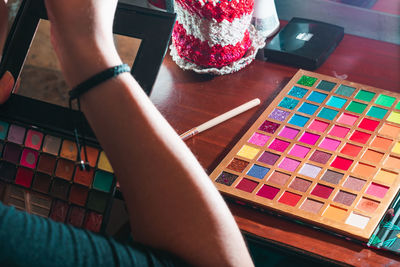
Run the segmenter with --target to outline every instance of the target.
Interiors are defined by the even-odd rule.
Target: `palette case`
[[[226,198],[255,208],[310,225],[316,228],[366,244],[385,217],[399,191],[400,181],[400,94],[303,70],[299,70],[297,73],[275,98],[211,174],[210,178]]]
[[[18,95],[13,94],[6,103],[0,106],[0,200],[6,204],[27,212],[97,232],[105,233],[113,200],[116,195],[123,198],[116,186],[116,180],[112,167],[89,125],[81,112]],[[132,67],[132,74],[146,92],[150,93],[165,53],[175,20],[175,14],[157,11],[130,5],[118,3],[114,24],[114,34],[142,39],[141,44]],[[43,0],[27,0],[22,3],[7,39],[0,67],[0,77],[6,71],[10,71],[14,77],[19,77],[40,19],[47,19]],[[79,127],[80,133],[85,131],[85,139],[87,158],[90,166],[89,170],[81,170],[77,163],[79,153],[83,159],[84,150],[78,151],[75,134],[76,122],[80,122]],[[78,136],[82,144],[82,136]]]
[[[264,48],[264,56],[266,60],[289,65],[310,70],[314,70],[322,64],[334,50],[343,38],[344,34],[344,28],[339,26],[323,22],[308,19],[298,18],[292,18],[286,26],[278,32],[278,33]]]

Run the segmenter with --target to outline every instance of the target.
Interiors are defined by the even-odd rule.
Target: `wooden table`
[[[296,72],[297,68],[256,60],[244,69],[236,73],[223,76],[200,75],[190,71],[183,71],[175,64],[167,52],[151,96],[153,102],[179,134],[241,104],[258,97],[262,101],[261,105],[186,141],[187,144],[209,175],[211,172],[267,106],[276,92],[284,86]],[[237,222],[242,231],[262,239],[266,242],[277,244],[312,255],[322,256],[330,260],[352,265],[367,266],[389,266],[400,265],[400,257],[392,253],[370,249],[363,246],[323,232],[241,206],[234,204],[229,204]],[[353,36],[345,35],[343,40],[334,52],[328,59],[316,72],[332,76],[346,77],[347,80],[388,90],[400,92],[400,46]]]

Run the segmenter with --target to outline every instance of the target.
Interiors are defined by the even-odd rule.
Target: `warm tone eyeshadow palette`
[[[210,176],[219,190],[228,196],[238,199],[254,206],[273,211],[361,241],[367,241],[371,236],[388,209],[400,188],[400,95],[395,93],[310,72],[300,70],[279,94],[217,167]]]
[[[115,179],[112,168],[103,150],[94,143],[86,146],[86,155],[90,168],[82,171],[78,163],[78,153],[82,153],[80,158],[85,159],[83,148],[79,152],[72,131],[68,134],[47,129],[39,124],[28,124],[10,118],[8,115],[0,119],[0,199],[3,203],[34,214],[97,232],[101,232],[105,230],[107,216],[111,207],[112,199],[115,192]],[[4,112],[12,105],[26,108],[26,112],[35,112],[25,105],[27,100],[33,107],[48,111],[48,104],[39,102],[19,96],[13,96],[10,100],[12,104],[1,107],[0,116],[11,112]],[[70,109],[60,110],[66,121],[75,119],[67,116]]]

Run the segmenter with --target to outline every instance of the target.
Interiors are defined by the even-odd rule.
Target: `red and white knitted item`
[[[239,70],[248,64],[253,60],[258,49],[264,45],[264,40],[261,40],[251,23],[254,0],[175,0],[175,10],[177,14],[177,20],[172,35],[171,55],[177,64],[184,69],[190,69],[202,73],[226,74]]]

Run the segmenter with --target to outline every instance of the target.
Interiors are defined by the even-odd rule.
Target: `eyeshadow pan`
[[[381,93],[375,101],[376,104],[381,105],[387,107],[391,107],[397,98],[389,96],[382,94]]]
[[[99,149],[93,147],[87,146],[86,146],[87,161],[89,162],[89,166],[93,167],[97,166],[96,165],[99,153]],[[81,158],[84,159],[86,158],[85,155],[85,151],[83,147],[81,149]]]
[[[328,134],[341,138],[344,138],[350,130],[349,128],[344,127],[336,125],[334,125],[331,129]]]
[[[398,102],[395,108],[398,109],[400,109],[400,102]]]
[[[56,157],[52,156],[48,154],[40,154],[40,155],[37,166],[37,170],[39,171],[47,174],[52,175],[53,172],[55,168],[56,162]]]
[[[286,191],[285,191],[278,201],[278,202],[291,206],[293,206],[294,208],[301,198],[301,195],[296,194]]]
[[[276,154],[266,151],[265,150],[258,160],[259,161],[270,165],[274,165],[279,158],[281,156]]]
[[[356,195],[345,191],[340,190],[336,195],[333,200],[334,201],[341,204],[348,206],[351,206],[355,199],[356,199]]]
[[[266,120],[266,121],[262,122],[264,123],[259,127],[259,130],[272,134],[279,128],[280,124]],[[103,153],[103,152],[104,151],[100,152]]]
[[[67,215],[69,207],[67,203],[63,201],[57,200],[55,201],[54,201],[50,215],[50,218],[56,221],[61,222],[65,222]]]
[[[400,157],[390,156],[386,159],[385,166],[386,167],[396,169],[398,170],[400,165]]]
[[[330,124],[319,120],[313,120],[309,126],[308,125],[308,129],[314,130],[320,132],[324,132],[329,125]]]
[[[356,121],[357,121],[358,117],[358,116],[353,115],[345,113],[343,113],[338,119],[337,121],[340,123],[342,123],[348,125],[353,126]]]
[[[341,173],[330,170],[327,170],[322,177],[321,180],[334,184],[339,184],[340,180],[343,178],[343,174]]]
[[[296,126],[302,127],[308,122],[309,118],[307,117],[296,114],[294,114],[291,118],[288,123]]]
[[[226,167],[229,169],[238,172],[243,172],[243,171],[247,166],[249,163],[249,162],[235,158],[231,161],[231,163]]]
[[[15,183],[22,186],[29,188],[30,188],[32,181],[34,172],[32,170],[25,168],[19,167],[16,174]]]
[[[290,112],[286,111],[285,111],[277,108],[273,110],[269,116],[269,118],[280,121],[283,121],[289,116]]]
[[[368,102],[369,102],[374,98],[375,94],[375,93],[368,91],[364,90],[360,90],[355,97],[357,99],[362,100]]]
[[[299,102],[300,101],[292,98],[286,97],[284,97],[280,103],[278,105],[279,107],[288,108],[286,109],[291,109],[291,110],[295,108]]]
[[[364,160],[371,162],[376,164],[380,162],[384,155],[384,153],[383,153],[369,149],[362,155],[361,159]]]
[[[386,119],[390,122],[391,122],[395,123],[400,124],[400,113],[398,112],[393,112],[395,111],[391,112],[388,118]]]
[[[347,143],[343,146],[343,147],[341,151],[340,152],[349,156],[356,157],[357,157],[359,153],[362,149],[362,147]]]
[[[322,108],[320,112],[319,112],[317,116],[321,118],[323,118],[329,120],[333,120],[336,116],[338,113],[338,111],[328,108],[324,108],[326,107]]]
[[[366,212],[371,213],[375,212],[375,211],[378,207],[380,203],[377,201],[376,201],[366,198],[362,197],[356,207],[357,208],[361,210]]]
[[[319,135],[310,133],[309,132],[305,132],[301,137],[299,140],[299,141],[307,144],[314,145],[317,141],[319,139]]]
[[[25,135],[25,128],[17,125],[12,124],[9,128],[8,135],[7,137],[8,141],[18,144],[23,144],[24,139]]]
[[[78,154],[76,143],[72,141],[68,140],[64,140],[61,147],[60,156],[67,159],[74,161],[76,161],[77,157],[77,152]]]
[[[355,88],[353,87],[348,86],[344,85],[340,85],[336,91],[335,92],[336,94],[349,97],[352,95],[355,90]]]
[[[400,154],[400,142],[397,142],[394,146],[392,150],[392,153],[395,153]]]
[[[105,193],[99,191],[93,190],[92,189],[89,193],[87,204],[87,208],[96,211],[100,213],[103,213],[105,210],[107,206],[108,199],[108,195]]]
[[[267,174],[270,169],[259,165],[254,164],[248,172],[247,175],[251,176],[256,178],[263,179],[266,174]],[[97,175],[97,172],[96,173]]]
[[[263,185],[257,193],[257,195],[271,200],[277,195],[280,190],[280,189],[267,185]]]
[[[317,78],[312,77],[304,75],[298,80],[297,84],[303,85],[305,86],[312,87],[317,80]]]
[[[323,203],[312,199],[307,198],[301,206],[300,208],[303,210],[316,214],[320,211],[323,205]]]
[[[74,167],[75,169],[75,164],[69,160],[59,159],[57,163],[55,174],[57,177],[62,178],[67,180],[71,180],[73,175]]]
[[[34,150],[25,148],[22,153],[20,164],[23,166],[34,169],[36,166],[37,161],[38,157],[38,152]]]
[[[269,177],[268,181],[272,183],[274,183],[278,185],[284,185],[290,177],[290,175],[280,172],[276,171]]]
[[[311,181],[296,177],[292,183],[290,184],[290,188],[303,192],[306,192],[309,187],[310,186],[312,182]]]
[[[299,108],[298,111],[309,115],[313,115],[318,108],[318,107],[319,106],[308,103],[304,102]]]
[[[271,149],[281,152],[285,151],[286,149],[290,144],[291,143],[278,139],[274,139],[268,147]]]
[[[307,100],[312,101],[318,103],[322,103],[325,99],[327,96],[327,94],[321,93],[316,91],[312,91],[310,95],[307,98]]]
[[[363,118],[358,127],[363,129],[371,131],[375,131],[380,122],[378,121],[372,120],[367,118]]]
[[[255,132],[249,140],[248,142],[258,146],[264,146],[269,139],[271,137],[269,136]]]
[[[110,173],[99,170],[95,172],[94,180],[93,184],[93,188],[97,189],[98,190],[106,192],[110,192],[111,188],[112,185],[114,180],[114,176]]]
[[[290,139],[294,139],[297,135],[299,132],[299,130],[289,127],[287,127],[285,126],[278,135],[282,137]]]
[[[337,156],[331,164],[331,166],[345,171],[349,169],[353,162],[353,160],[348,159],[338,156]]]
[[[339,146],[341,142],[338,140],[332,139],[327,137],[322,140],[322,141],[318,146],[325,149],[332,151],[336,151],[337,147]]]
[[[248,159],[252,159],[258,154],[259,150],[259,149],[246,145],[244,145],[239,151],[237,155]],[[100,162],[100,158],[99,160],[99,169],[106,170],[112,169],[110,164],[109,163],[107,164],[105,160]],[[102,166],[100,169],[100,165]],[[110,166],[110,168],[109,167],[107,166]],[[101,159],[101,156],[100,157]],[[108,160],[107,161],[108,163]]]
[[[236,187],[236,188],[249,193],[253,192],[253,190],[257,187],[258,183],[249,179],[243,178],[238,184]]]
[[[8,132],[9,124],[7,122],[1,121],[0,122],[0,139],[4,140],[6,137]]]
[[[300,163],[299,161],[289,158],[284,158],[280,164],[279,165],[280,168],[290,171],[295,171],[297,167]]]
[[[349,105],[346,108],[346,110],[356,113],[360,113],[359,114],[363,113],[367,106],[368,105],[355,101],[351,101]]]
[[[58,198],[65,200],[68,200],[67,195],[69,191],[69,189],[70,183],[62,179],[59,179],[55,178],[52,183],[50,191],[50,194],[55,197]]]
[[[341,208],[330,204],[323,214],[324,217],[337,221],[343,221],[347,214],[347,209]]]
[[[85,218],[84,223],[84,228],[90,231],[97,232],[99,232],[101,228],[103,217],[102,215],[95,212],[88,211]]]
[[[382,119],[384,118],[387,112],[387,110],[379,107],[373,106],[372,106],[367,113],[367,115],[373,117],[373,118]]]
[[[386,194],[387,190],[388,192],[389,187],[381,185],[382,184],[375,183],[371,183],[367,190],[366,191],[367,194],[380,198],[383,198]]]
[[[37,191],[40,192],[47,194],[49,191],[50,186],[51,182],[51,177],[45,174],[39,173],[35,173],[35,175],[33,181],[32,188]]]
[[[393,140],[385,138],[378,136],[372,141],[371,145],[372,147],[379,148],[386,150],[390,147],[393,141]]]
[[[46,135],[44,139],[43,145],[43,149],[42,147],[43,152],[49,153],[54,155],[58,155],[61,143],[61,139],[60,138],[49,135]]]
[[[317,150],[311,155],[310,160],[318,163],[325,164],[329,160],[332,155],[332,154],[325,152]]]
[[[229,186],[231,186],[233,183],[238,177],[238,175],[233,174],[223,171],[218,177],[215,181],[215,182]]]
[[[364,144],[366,144],[371,136],[371,134],[370,134],[356,130],[355,130],[349,139],[356,142]]]
[[[12,143],[6,143],[5,146],[3,154],[3,159],[9,162],[16,164],[20,163],[19,162],[22,149],[19,145]]]
[[[303,98],[304,96],[308,91],[309,90],[300,87],[294,86],[293,86],[291,90],[290,90],[288,94],[295,97],[299,98]]]
[[[72,184],[69,195],[69,201],[74,204],[81,206],[85,206],[89,191],[87,187],[81,186],[76,184]]]
[[[329,198],[329,197],[333,190],[333,188],[331,187],[326,186],[321,184],[317,184],[312,191],[311,194],[325,199]]]
[[[76,227],[80,227],[84,224],[83,223],[85,216],[85,209],[79,207],[73,206],[70,209],[67,220],[67,223],[72,225]]]
[[[10,182],[14,181],[16,173],[17,170],[15,165],[11,163],[3,161],[0,161],[0,179],[7,182]]]
[[[340,109],[343,107],[347,100],[339,97],[334,96],[330,96],[332,97],[327,101],[326,105],[329,106],[334,107]]]
[[[336,83],[323,80],[316,86],[316,88],[326,91],[330,92],[334,87],[335,87]]]
[[[92,183],[94,175],[94,170],[95,169],[91,168],[88,170],[82,170],[78,167],[76,167],[75,170],[74,178],[74,182],[80,184],[90,187]]]
[[[302,158],[306,158],[305,157],[310,150],[310,148],[295,144],[292,148],[288,154]]]
[[[366,182],[365,180],[360,179],[350,176],[345,182],[343,185],[343,187],[356,191],[360,191],[362,189]]]
[[[316,178],[321,170],[321,168],[307,163],[303,165],[299,171],[299,174],[301,174],[308,177],[315,178]]]
[[[43,133],[29,129],[27,132],[27,135],[25,141],[25,146],[36,150],[39,150],[41,147],[42,142],[43,138]]]
[[[359,214],[352,212],[348,218],[347,219],[345,223],[359,228],[364,229],[367,225],[370,219],[369,217]]]

